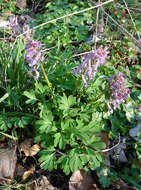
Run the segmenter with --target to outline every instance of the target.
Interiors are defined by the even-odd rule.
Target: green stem
[[[0,132],[0,134],[1,134],[11,139],[16,141],[17,139],[18,141],[18,138],[7,134],[2,132]]]
[[[74,96],[79,85],[82,77],[80,76],[75,86],[75,88],[73,92],[73,96]]]
[[[3,114],[6,114],[4,115],[10,116],[14,116],[21,115],[30,117],[34,118],[38,118],[36,115],[22,112],[7,112]]]
[[[48,86],[52,94],[53,94],[53,91],[51,83],[49,81],[47,74],[46,74],[44,69],[43,64],[41,64],[41,68],[45,79]]]
[[[38,89],[38,81],[36,79],[35,86],[35,91],[39,90]]]

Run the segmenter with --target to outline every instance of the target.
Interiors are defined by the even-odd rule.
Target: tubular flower
[[[42,44],[38,41],[31,40],[30,35],[30,31],[28,26],[26,25],[24,25],[24,33],[27,29],[26,37],[25,35],[26,41],[26,54],[25,58],[27,62],[29,67],[30,67],[30,69],[29,73],[33,76],[35,80],[38,80],[39,76],[39,73],[37,69],[39,66],[39,62],[44,60],[44,56],[43,58],[40,48],[41,49]]]
[[[114,77],[107,79],[110,80],[110,88],[112,91],[112,92],[108,101],[107,104],[108,109],[111,114],[113,113],[113,110],[114,109],[114,111],[118,106],[119,104],[124,103],[130,93],[129,87],[128,89],[125,85],[125,78],[121,72],[119,72],[116,76],[112,76]],[[111,104],[112,106],[111,108]],[[113,107],[114,108],[112,109],[112,108]]]
[[[83,61],[83,63],[75,69],[73,70],[73,74],[80,74],[82,75],[82,79],[84,84],[84,87],[87,88],[88,86],[87,80],[88,81],[92,81],[94,76],[95,76],[98,70],[98,68],[99,66],[104,64],[106,62],[106,58],[108,58],[108,53],[107,48],[103,49],[102,46],[100,47],[95,51],[93,49],[89,54],[84,56]]]

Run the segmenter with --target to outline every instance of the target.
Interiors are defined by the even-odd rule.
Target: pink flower
[[[108,58],[108,53],[107,48],[104,48],[103,50],[102,46],[100,47],[95,51],[93,49],[89,54],[84,56],[83,63],[75,69],[73,70],[73,74],[81,74],[85,76],[82,76],[83,84],[84,82],[84,87],[86,88],[88,87],[87,80],[90,81],[92,81],[94,76],[95,76],[98,70],[98,68],[99,66],[104,64],[106,62],[106,58]]]
[[[129,94],[130,94],[130,90],[125,86],[125,78],[121,72],[119,72],[116,76],[112,76],[114,77],[108,79],[110,82],[110,88],[112,91],[111,95],[110,96],[109,100],[107,104],[108,109],[111,114],[111,112],[110,108],[112,109],[110,105],[110,103],[113,107],[113,109],[115,109],[119,106],[117,105],[124,103],[126,99],[127,99]]]

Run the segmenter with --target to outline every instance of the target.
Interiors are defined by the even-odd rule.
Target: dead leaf
[[[69,184],[69,190],[99,190],[92,177],[90,174],[86,174],[84,170],[77,170],[77,171],[73,173],[70,179]]]
[[[37,154],[40,150],[40,146],[37,144],[36,144],[32,146],[30,151],[30,155],[33,156]]]
[[[42,178],[40,182],[40,190],[57,190],[58,188],[52,186],[50,182],[49,181],[46,176],[42,176]]]
[[[2,15],[6,15],[11,16],[13,15],[11,11],[7,11],[2,13],[4,14]]]
[[[15,147],[11,149],[12,148],[7,149],[9,148],[1,150],[0,151],[0,178],[6,178],[13,179],[15,171],[17,159],[16,150],[16,145]]]
[[[22,181],[25,182],[26,181],[27,182],[29,178],[31,178],[33,176],[35,169],[33,166],[30,170],[24,172],[24,175],[22,177]]]
[[[0,138],[0,143],[5,141],[6,137],[5,139],[5,136],[4,136]]]
[[[2,3],[7,3],[9,1],[7,0],[1,0],[4,2]]]
[[[31,147],[32,143],[33,140],[31,139],[26,139],[26,140],[22,142],[20,146],[20,150],[23,151],[26,156],[33,156],[37,154],[40,150],[40,146],[37,144],[35,144],[32,146]]]
[[[26,8],[27,4],[26,0],[17,0],[16,2],[16,6],[21,9],[24,8]]]

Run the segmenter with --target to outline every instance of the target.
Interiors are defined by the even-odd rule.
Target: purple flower
[[[125,86],[125,78],[121,72],[119,72],[116,76],[112,76],[114,77],[108,79],[110,82],[110,88],[112,91],[112,92],[109,98],[107,105],[109,112],[112,114],[111,108],[112,109],[110,105],[112,105],[114,110],[115,109],[119,106],[117,105],[124,103],[126,99],[127,99],[129,94],[130,94],[130,90]]]
[[[32,74],[36,81],[37,79],[38,81],[39,76],[39,72],[37,71],[37,67],[39,67],[39,62],[44,60],[44,58],[41,53],[41,49],[40,51],[42,44],[38,41],[36,41],[32,40],[30,33],[30,29],[28,25],[26,24],[24,24],[22,28],[20,27],[21,32],[25,33],[24,35],[26,42],[26,48],[25,46],[26,53],[25,58],[28,64],[29,68],[29,73]],[[13,17],[9,20],[9,24],[8,25],[12,30],[14,34],[18,32],[17,31],[19,32],[19,30],[18,17],[16,16],[14,17]]]
[[[72,73],[75,74],[80,74],[82,75],[82,79],[84,84],[85,89],[86,88],[88,87],[87,80],[90,81],[92,81],[94,76],[95,76],[98,70],[98,68],[99,66],[104,64],[106,62],[106,58],[108,58],[108,53],[107,48],[103,49],[102,46],[100,47],[95,51],[93,49],[89,54],[84,56],[83,61],[83,63],[75,69],[74,69]]]
[[[33,73],[35,74],[33,75],[35,80],[38,80],[39,76],[39,72],[37,70],[37,66],[38,66],[40,61],[43,61],[44,58],[43,57],[40,50],[41,46],[41,43],[38,41],[29,40],[29,35],[27,35],[27,41],[26,48],[25,48],[27,53],[26,54],[25,58],[28,63],[28,64],[30,68],[30,74],[34,74]]]

